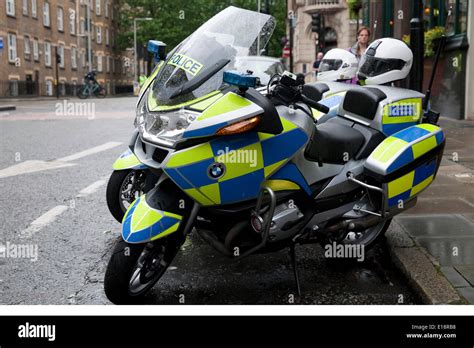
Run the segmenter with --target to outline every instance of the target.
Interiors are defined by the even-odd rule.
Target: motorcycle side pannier
[[[431,184],[438,170],[441,160],[445,143],[444,133],[440,127],[430,124],[418,124],[393,134],[385,139],[371,154],[366,161],[364,171],[365,175],[373,182],[384,190],[386,199],[384,203],[385,211],[403,207],[403,203],[411,200]]]

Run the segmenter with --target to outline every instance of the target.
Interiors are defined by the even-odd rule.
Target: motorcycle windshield
[[[170,53],[155,79],[151,93],[153,109],[160,106],[174,106],[194,100],[224,87],[223,82],[223,71],[235,69],[236,60],[240,57],[258,55],[267,44],[272,34],[276,24],[275,20],[272,16],[231,6],[220,12],[206,22],[191,35],[182,42]]]

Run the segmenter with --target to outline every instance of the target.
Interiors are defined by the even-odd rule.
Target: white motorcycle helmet
[[[359,81],[365,81],[365,85],[381,85],[404,79],[408,76],[413,62],[413,54],[410,48],[401,40],[390,38],[382,38],[370,44],[362,57],[359,70],[357,74]]]
[[[331,81],[350,80],[357,76],[358,62],[354,54],[353,54],[347,50],[336,48],[328,51],[324,56],[320,64],[317,76],[317,81],[324,81],[328,82]]]

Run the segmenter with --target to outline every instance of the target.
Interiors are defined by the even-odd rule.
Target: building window
[[[51,80],[47,80],[46,83],[46,95],[48,96],[52,96],[53,94],[53,84]]]
[[[30,40],[28,36],[25,36],[24,39],[24,55],[26,60],[30,60],[30,53],[31,55],[30,46]]]
[[[75,10],[69,9],[69,28],[71,35],[75,35],[76,33],[76,14]]]
[[[46,41],[44,43],[44,52],[45,64],[47,67],[51,67],[52,63],[51,62],[51,43]]]
[[[59,67],[63,69],[64,69],[65,65],[64,49],[64,45],[63,44],[59,44],[58,47],[59,63]]]
[[[80,34],[83,35],[85,34],[85,21],[84,19],[80,19]]]
[[[72,69],[77,69],[77,51],[76,47],[71,47],[71,65]]]
[[[16,61],[17,55],[16,36],[15,34],[9,34],[11,33],[7,34],[8,44],[8,61],[12,63],[13,63]]]
[[[106,59],[106,72],[109,73],[110,71],[110,56],[107,56]]]
[[[86,67],[86,56],[85,51],[82,51],[81,54],[81,65],[83,69]]]
[[[102,56],[97,56],[97,70],[98,72],[102,72],[103,68],[102,61]]]
[[[108,47],[110,42],[109,39],[109,30],[107,27],[105,30],[105,38],[106,44]]]
[[[43,5],[43,23],[45,27],[50,27],[50,7],[48,2],[45,2]]]
[[[102,43],[102,28],[98,26],[96,27],[97,39],[97,43],[100,44]]]
[[[95,41],[95,36],[94,34],[95,30],[95,26],[91,21],[90,26],[91,40],[94,41]]]
[[[95,3],[96,13],[97,15],[101,15],[101,0],[96,0]]]
[[[37,18],[37,0],[31,0],[31,13],[33,18]]]
[[[39,61],[39,46],[38,39],[34,39],[33,42],[33,55],[34,61]]]
[[[57,23],[58,31],[64,32],[64,13],[63,8],[59,7],[57,9]]]
[[[107,0],[105,3],[105,17],[107,18],[109,17],[110,5],[109,1]]]
[[[11,16],[15,16],[15,1],[13,0],[6,0],[6,11],[7,15]]]
[[[23,15],[28,15],[28,0],[23,0],[22,3],[22,11]]]

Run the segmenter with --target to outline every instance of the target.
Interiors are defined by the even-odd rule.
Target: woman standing
[[[362,56],[367,48],[369,44],[370,33],[370,29],[364,26],[363,26],[358,30],[357,35],[357,42],[348,50],[356,56],[360,64],[360,60]]]
[[[350,49],[349,47],[349,51],[355,55],[358,61],[360,67],[361,58],[364,53],[369,45],[370,31],[370,29],[364,26],[361,26],[357,32],[357,41]],[[350,81],[351,84],[357,84],[357,77]]]

